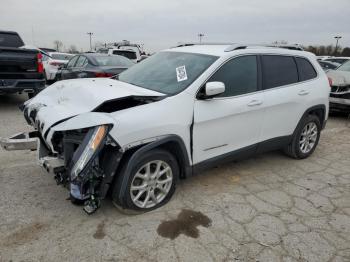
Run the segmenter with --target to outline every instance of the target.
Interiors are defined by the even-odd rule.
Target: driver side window
[[[257,61],[257,57],[253,55],[243,56],[235,58],[229,61],[225,64],[216,72],[211,77],[207,82],[219,81],[225,83],[225,92],[217,97],[228,97],[240,95],[257,91],[258,89],[258,78]]]
[[[71,68],[74,67],[75,64],[79,56],[77,56],[73,57],[69,62],[68,61],[67,68]]]

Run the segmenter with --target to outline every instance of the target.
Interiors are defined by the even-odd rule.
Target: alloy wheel
[[[318,135],[318,130],[317,125],[313,122],[311,122],[306,125],[305,126],[302,131],[299,142],[300,151],[305,154],[309,153],[315,146]]]
[[[173,175],[171,167],[164,161],[160,160],[155,160],[149,162],[145,164],[138,170],[133,179],[130,186],[130,193],[131,199],[136,206],[140,208],[146,209],[151,208],[163,201],[168,194],[171,188],[173,181]]]

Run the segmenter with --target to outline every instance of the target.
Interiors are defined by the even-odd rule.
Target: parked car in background
[[[110,77],[118,74],[122,72],[135,64],[132,61],[122,56],[116,55],[110,55],[95,53],[84,53],[86,54],[77,55],[70,59],[68,63],[62,66],[60,72],[57,76],[58,80],[62,80],[78,78],[85,78],[106,77]]]
[[[332,56],[317,56],[317,59],[318,61],[323,60],[330,58],[332,58]]]
[[[340,64],[333,62],[321,60],[318,60],[319,64],[320,64],[324,71],[333,70],[335,70],[338,66],[339,68]]]
[[[350,60],[350,57],[333,57],[329,58],[323,60],[326,61],[337,63],[341,65]]]
[[[342,111],[350,114],[350,60],[340,66],[335,70],[329,70],[327,73],[331,83],[330,104],[331,110],[338,111]]]
[[[45,76],[47,81],[51,81],[56,79],[56,74],[59,68],[64,65],[68,63],[68,62],[74,55],[75,54],[61,53],[55,52],[51,52],[47,54],[50,55],[45,59],[43,61]]]
[[[141,46],[142,45],[130,43],[130,41],[124,40],[122,41],[113,43],[105,44],[105,46],[98,48],[97,52],[101,53],[125,56],[126,57],[136,63],[137,63],[143,60],[147,57],[148,57]]]
[[[43,55],[39,50],[25,47],[24,43],[18,33],[10,31],[0,31],[0,94],[22,93],[23,92],[28,93],[29,98],[33,97],[43,89],[45,88],[44,70],[42,60]]]
[[[138,61],[142,58],[138,56],[136,51],[132,50],[116,49],[109,49],[108,52],[108,54],[113,55],[117,55],[122,56],[127,58],[135,63],[140,62]]]
[[[137,211],[150,211],[167,203],[175,191],[177,181],[222,163],[268,151],[283,149],[288,156],[297,159],[305,159],[314,152],[328,117],[329,82],[313,54],[301,51],[234,44],[236,45],[196,45],[174,48],[160,52],[123,72],[116,79],[82,79],[55,83],[24,105],[24,118],[38,131],[0,141],[4,148],[15,149],[17,138],[22,138],[21,149],[39,149],[39,161],[48,172],[54,175],[57,182],[69,188],[72,201],[84,201],[84,211],[91,214],[100,206],[100,202],[109,192],[116,206]],[[37,135],[40,146],[33,144]],[[100,56],[93,57],[107,59],[111,57]]]

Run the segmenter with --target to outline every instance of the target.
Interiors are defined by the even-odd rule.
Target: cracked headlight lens
[[[98,148],[103,141],[107,133],[108,129],[109,128],[105,125],[101,125],[103,126],[99,126],[95,127],[93,132],[85,148],[76,162],[74,166],[71,171],[71,180],[75,180],[79,174],[80,174],[91,159]]]

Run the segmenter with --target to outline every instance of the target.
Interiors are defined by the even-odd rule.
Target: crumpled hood
[[[333,87],[334,86],[345,86],[350,85],[350,72],[344,71],[334,70],[330,70],[327,72],[327,76],[331,78]]]
[[[164,94],[142,88],[129,84],[112,79],[106,78],[101,78],[99,79],[79,79],[60,81],[48,87],[32,99],[25,103],[25,115],[28,116],[35,114],[35,124],[43,133],[54,124],[61,121],[83,113],[90,112],[106,101],[131,96],[163,96]]]

